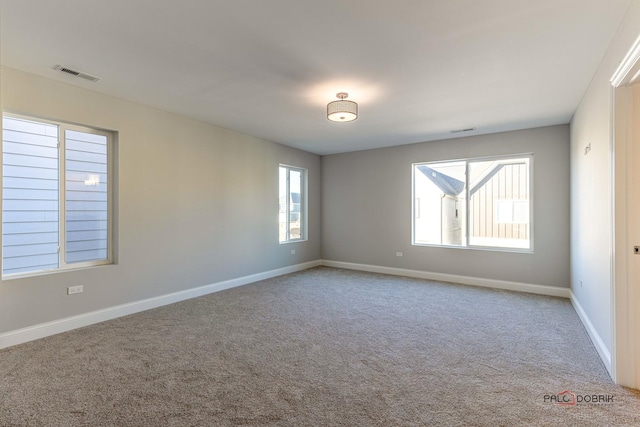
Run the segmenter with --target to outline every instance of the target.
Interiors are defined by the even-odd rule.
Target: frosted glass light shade
[[[358,103],[345,99],[348,95],[345,93],[340,93],[336,96],[341,99],[330,102],[327,106],[327,116],[328,120],[336,122],[349,122],[357,119],[358,115]]]

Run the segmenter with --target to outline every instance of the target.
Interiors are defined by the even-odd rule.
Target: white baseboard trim
[[[328,260],[322,260],[322,265],[324,266],[356,270],[393,275],[464,284],[468,285],[523,292],[557,297],[570,298],[570,289],[568,288],[541,285],[507,281],[448,274],[398,268],[360,264],[343,262]]]
[[[612,368],[611,354],[604,342],[598,333],[584,310],[572,291],[570,293],[570,300],[575,310],[583,324],[602,361],[610,375],[613,379]]]
[[[86,326],[174,303],[244,285],[279,276],[316,267],[321,265],[321,260],[316,260],[238,278],[146,299],[107,308],[40,324],[0,334],[0,349],[20,344]]]

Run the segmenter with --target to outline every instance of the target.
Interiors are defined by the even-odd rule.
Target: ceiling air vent
[[[454,130],[450,130],[450,133],[457,133],[470,132],[476,130],[475,126],[470,128],[460,129]]]
[[[74,70],[70,68],[59,65],[57,65],[52,68],[67,74],[88,80],[92,82],[96,82],[100,80],[101,79],[97,77],[80,71]]]

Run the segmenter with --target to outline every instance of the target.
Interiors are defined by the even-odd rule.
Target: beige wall
[[[612,340],[611,303],[611,260],[612,254],[611,197],[612,181],[611,177],[612,91],[610,79],[640,33],[640,1],[635,0],[631,5],[623,21],[578,108],[571,123],[571,272],[571,288],[607,349],[611,351]],[[592,149],[585,155],[585,148],[589,144]]]
[[[119,135],[117,165],[117,264],[82,270],[0,282],[0,333],[113,306],[319,259],[320,255],[320,158],[315,155],[77,87],[6,68],[1,68],[0,100],[3,110],[118,131]],[[278,163],[282,163],[309,168],[309,241],[285,245],[278,245]],[[66,286],[84,285],[84,294],[66,296]]]
[[[409,145],[327,156],[322,157],[322,257],[327,260],[430,272],[559,287],[569,287],[569,129],[567,125],[549,127]],[[411,246],[411,165],[415,162],[437,161],[524,153],[533,153],[533,231],[534,253],[519,253],[469,249]],[[395,252],[403,252],[403,257],[397,257]]]

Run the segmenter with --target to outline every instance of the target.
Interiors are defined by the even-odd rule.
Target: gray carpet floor
[[[0,426],[534,426],[640,426],[640,397],[612,383],[569,301],[563,299],[320,267],[113,320],[0,351]],[[566,389],[578,395],[611,395],[610,403],[559,406],[545,401],[545,395],[554,395]]]

